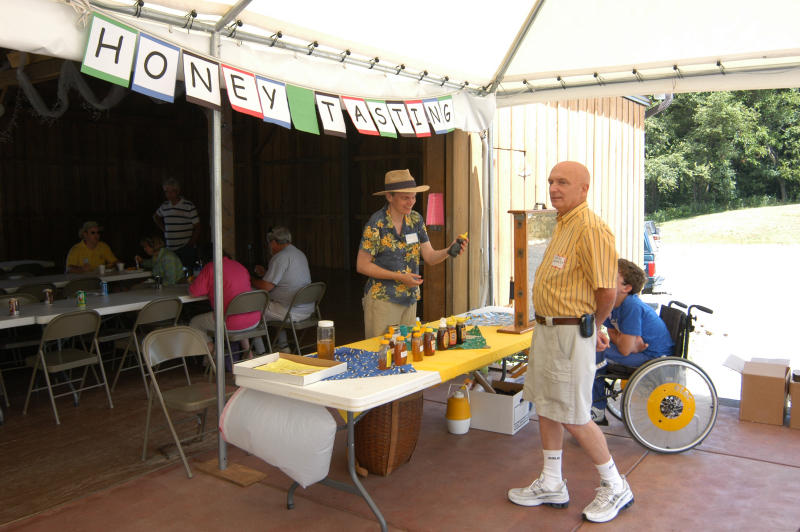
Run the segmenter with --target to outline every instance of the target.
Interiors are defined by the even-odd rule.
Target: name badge
[[[419,242],[418,236],[417,233],[407,233],[409,234],[405,234],[405,239],[407,244],[411,244]]]
[[[552,267],[559,269],[563,269],[565,265],[566,261],[566,257],[557,255],[553,258],[552,265]]]

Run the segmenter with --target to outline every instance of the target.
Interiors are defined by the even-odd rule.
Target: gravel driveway
[[[720,397],[740,399],[740,375],[722,365],[728,355],[733,354],[747,361],[753,357],[782,358],[789,359],[792,369],[800,369],[800,351],[797,337],[791,332],[800,330],[800,288],[794,272],[800,265],[800,245],[669,244],[663,242],[657,257],[657,271],[666,278],[663,287],[667,294],[643,296],[645,300],[665,303],[673,299],[689,304],[700,304],[714,310],[713,316],[698,312],[697,328],[690,346],[690,357],[710,374]]]

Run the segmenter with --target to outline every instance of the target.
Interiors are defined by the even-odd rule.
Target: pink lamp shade
[[[437,230],[442,230],[444,225],[444,216],[443,193],[429,193],[427,200],[427,212],[426,221],[428,229]]]

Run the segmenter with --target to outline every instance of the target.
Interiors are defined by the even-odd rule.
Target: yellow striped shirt
[[[558,214],[556,229],[535,275],[533,290],[533,301],[536,314],[543,316],[562,317],[578,317],[587,313],[595,313],[596,305],[594,291],[599,288],[616,288],[618,266],[614,236],[608,226],[583,202],[564,215]]]

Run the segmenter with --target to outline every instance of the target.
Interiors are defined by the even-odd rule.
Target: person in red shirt
[[[248,270],[241,264],[225,254],[222,261],[223,287],[223,301],[225,310],[233,298],[240,294],[251,290],[250,277]],[[197,276],[189,286],[189,293],[194,296],[208,296],[211,306],[215,309],[214,268],[213,261],[205,265]],[[260,312],[247,313],[231,315],[226,318],[226,326],[229,331],[239,331],[251,329],[257,326],[260,318]],[[214,312],[209,312],[192,317],[189,325],[203,333],[209,346],[210,351],[213,352],[214,344],[209,334],[215,331]],[[242,347],[245,351],[250,348],[248,340],[242,340]]]

